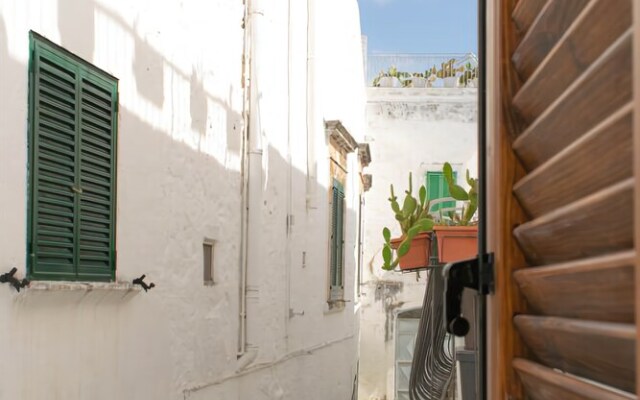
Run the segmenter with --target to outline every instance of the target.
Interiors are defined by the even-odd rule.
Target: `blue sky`
[[[477,0],[357,0],[360,8],[362,31],[368,38],[368,53],[463,53],[472,52],[477,53]]]

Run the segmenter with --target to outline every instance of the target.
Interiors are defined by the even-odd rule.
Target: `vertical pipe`
[[[285,292],[284,313],[285,328],[285,347],[288,349],[289,320],[292,314],[291,305],[291,280],[292,236],[292,228],[293,222],[292,217],[292,165],[291,142],[291,121],[293,114],[291,108],[291,65],[292,61],[291,50],[292,31],[291,8],[291,0],[288,0],[287,5],[287,117],[287,187],[286,191],[287,233],[285,249]]]
[[[320,101],[321,97],[320,93],[321,89],[317,82],[319,82],[318,75],[318,61],[319,39],[317,25],[317,20],[319,13],[319,0],[307,0],[307,187],[306,194],[307,210],[317,208],[317,200],[318,173],[316,151],[319,147],[316,142],[324,139],[324,127]]]
[[[246,298],[245,293],[246,289],[247,251],[247,227],[248,219],[247,215],[248,199],[248,133],[250,101],[248,69],[250,66],[250,38],[249,8],[248,3],[251,0],[245,0],[244,24],[243,63],[243,129],[242,152],[241,173],[242,181],[241,204],[241,231],[240,254],[239,289],[239,326],[238,337],[237,356],[241,357],[245,351],[246,315]]]
[[[261,80],[259,74],[260,69],[256,67],[262,61],[261,53],[263,49],[260,44],[260,40],[263,36],[262,25],[264,17],[264,11],[261,4],[261,0],[251,0],[251,13],[250,17],[251,29],[251,51],[250,114],[248,143],[249,159],[248,210],[248,226],[247,281],[246,292],[247,310],[246,342],[248,347],[257,347],[258,330],[250,324],[255,321],[259,313],[258,304],[260,281],[258,274],[260,261],[261,231],[262,176],[262,144],[260,94],[259,86]]]
[[[256,357],[259,335],[259,329],[253,326],[259,313],[259,295],[260,279],[258,275],[260,259],[260,241],[262,189],[262,149],[260,115],[259,69],[255,67],[259,60],[263,58],[261,54],[263,50],[259,41],[264,32],[262,27],[264,16],[261,0],[247,0],[245,25],[250,30],[245,48],[249,55],[248,122],[246,153],[247,163],[246,201],[245,239],[243,245],[244,251],[241,281],[242,290],[241,309],[241,324],[239,356],[246,356],[243,365],[252,361]]]

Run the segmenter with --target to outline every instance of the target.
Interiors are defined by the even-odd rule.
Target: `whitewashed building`
[[[437,180],[445,161],[451,162],[461,185],[467,168],[476,177],[477,119],[477,90],[470,88],[391,88],[369,87],[367,91],[367,117],[366,140],[371,146],[372,160],[369,171],[374,178],[374,185],[366,197],[366,216],[364,230],[363,267],[360,286],[361,322],[359,396],[360,400],[408,399],[409,372],[426,284],[426,271],[405,274],[382,270],[383,227],[390,227],[393,238],[402,235],[389,203],[389,185],[394,184],[396,194],[401,202],[408,187],[409,172],[413,174],[413,193],[416,198],[418,189],[429,178]],[[442,197],[429,188],[429,198]]]
[[[371,158],[363,153],[365,92],[357,0],[257,1],[49,0],[0,0],[0,275],[16,268],[14,277],[31,281],[18,292],[9,282],[0,285],[0,340],[5,344],[0,365],[0,400],[225,399],[263,399],[350,400],[354,395],[358,361],[358,306],[355,298],[360,195],[363,188],[360,162]],[[132,281],[142,275],[156,286],[145,292]]]

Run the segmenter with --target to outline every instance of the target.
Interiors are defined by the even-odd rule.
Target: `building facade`
[[[343,136],[358,144],[363,141],[365,92],[357,1],[268,2],[228,0],[169,2],[2,0],[0,4],[0,165],[0,275],[16,268],[14,277],[31,281],[19,291],[7,283],[0,286],[0,339],[6,343],[0,377],[0,399],[352,399],[358,364],[358,307],[355,302],[359,209],[362,177],[357,145],[340,159],[342,206],[332,201],[331,121],[339,121]],[[147,291],[132,282],[143,275],[156,285]],[[340,211],[341,239],[335,237],[336,211]]]
[[[408,188],[409,172],[413,178],[413,194],[417,197],[417,189],[429,179],[428,192],[432,192],[445,162],[450,162],[461,184],[468,168],[472,176],[477,176],[476,158],[477,140],[477,90],[472,88],[390,88],[372,87],[367,89],[367,121],[366,140],[371,147],[372,161],[369,170],[376,182],[366,197],[366,221],[364,229],[363,265],[360,290],[361,320],[359,398],[369,400],[396,399],[408,399],[409,376],[415,338],[426,285],[426,272],[402,273],[382,270],[383,227],[389,227],[394,238],[402,234],[388,202],[390,184],[394,185],[396,195],[402,200],[404,191]],[[429,197],[440,198],[443,193],[430,193]]]

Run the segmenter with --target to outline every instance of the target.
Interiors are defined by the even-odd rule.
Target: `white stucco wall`
[[[477,145],[476,110],[476,89],[467,89],[367,88],[367,122],[366,141],[370,143],[373,160],[367,171],[373,175],[373,186],[366,196],[366,214],[363,281],[361,303],[361,326],[359,394],[361,400],[394,399],[394,360],[395,322],[397,313],[421,307],[426,283],[426,274],[387,272],[380,269],[383,263],[380,253],[383,245],[382,230],[386,226],[392,230],[392,238],[401,234],[389,205],[389,185],[393,183],[398,197],[402,200],[404,190],[408,188],[408,174],[412,171],[414,196],[417,196],[417,188],[424,183],[426,171],[441,171],[444,162],[449,161],[462,179],[468,167],[473,177],[477,175],[474,161]]]
[[[260,262],[248,268],[258,282],[258,306],[248,318],[259,337],[255,358],[237,360],[240,298],[243,140],[243,54],[245,35],[243,2],[223,0],[164,2],[145,0],[0,0],[0,227],[0,274],[15,266],[21,278],[26,272],[27,93],[29,52],[28,33],[31,29],[119,78],[117,241],[117,280],[129,282],[143,273],[158,286],[148,293],[110,289],[88,291],[69,284],[28,289],[18,294],[7,285],[0,285],[0,340],[6,344],[0,365],[0,399],[110,400],[115,399],[350,399],[357,362],[358,315],[351,290],[347,290],[344,310],[328,311],[328,153],[322,120],[340,119],[358,142],[364,139],[364,94],[357,0],[311,1],[311,19],[316,30],[314,86],[323,90],[308,91],[307,2],[266,2],[263,44],[271,56],[260,61],[270,79],[260,83],[260,113],[263,142],[261,222],[248,228],[261,231]],[[345,287],[354,288],[357,194],[357,173],[350,173],[347,187],[346,260]],[[215,286],[204,286],[202,280],[202,240],[215,239]],[[315,141],[312,158],[317,164],[313,191],[308,191],[308,137]],[[356,156],[350,156],[349,169],[357,172]],[[287,214],[293,215],[293,224],[287,234]],[[314,118],[309,117],[309,103],[314,107]]]

